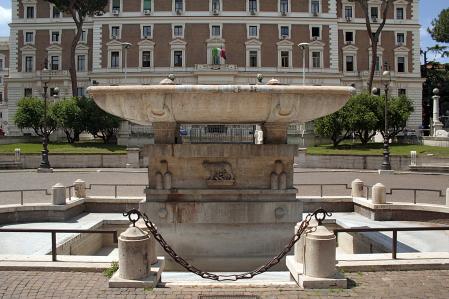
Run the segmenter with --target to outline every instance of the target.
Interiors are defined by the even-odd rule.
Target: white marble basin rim
[[[263,123],[267,122],[280,123],[296,123],[309,121],[337,111],[344,105],[355,91],[353,87],[339,86],[308,86],[286,85],[126,85],[122,86],[93,86],[88,88],[88,93],[102,109],[112,114],[135,123],[146,125],[156,122],[201,123]]]

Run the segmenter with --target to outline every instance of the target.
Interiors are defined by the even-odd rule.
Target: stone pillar
[[[386,188],[383,184],[379,183],[376,183],[372,188],[372,200],[373,204],[385,204],[386,202]]]
[[[155,144],[174,144],[176,143],[177,131],[177,124],[174,122],[170,123],[153,123],[154,139]]]
[[[66,190],[65,186],[60,183],[58,183],[52,187],[52,204],[55,205],[65,205],[66,203]]]
[[[305,236],[304,234],[294,246],[294,254],[295,260],[297,263],[304,264],[304,258],[305,240]],[[318,225],[317,221],[313,218],[312,218],[309,223],[308,230],[313,231]],[[296,234],[300,227],[301,223],[300,221],[295,227],[294,233]]]
[[[354,179],[356,180],[352,181],[351,186],[352,189],[351,194],[352,197],[363,197],[364,182],[359,179]]]
[[[446,191],[446,205],[449,206],[449,188],[447,188]]]
[[[118,237],[119,263],[119,277],[128,280],[142,280],[150,275],[150,264],[148,252],[150,244],[150,238],[146,233],[139,228],[135,227],[130,227]]]
[[[140,229],[146,233],[150,239],[148,245],[148,259],[150,264],[152,265],[157,263],[158,261],[156,253],[156,241],[151,233],[150,233],[148,228],[145,223],[141,218],[137,223],[136,221],[136,227]]]
[[[318,225],[314,231],[306,235],[305,242],[304,269],[304,275],[317,278],[331,278],[335,276],[336,272],[336,237],[333,232],[330,232],[324,225]]]
[[[14,161],[16,162],[20,162],[21,158],[21,150],[20,148],[16,148],[15,151]]]
[[[434,95],[432,98],[433,98],[433,134],[432,134],[435,138],[437,135],[437,131],[442,130],[443,126],[439,119],[439,99],[440,101],[439,91],[436,87],[433,91]]]
[[[262,127],[263,132],[264,144],[287,144],[287,134],[288,124],[286,123],[264,123]]]
[[[140,161],[139,157],[140,153],[140,149],[138,148],[128,148],[127,151],[127,162],[126,167],[129,168],[140,168]]]
[[[78,198],[86,198],[86,182],[80,179],[77,179],[74,183],[75,196]]]
[[[131,133],[130,125],[128,121],[121,121],[119,130],[117,134],[117,144],[119,145],[123,145],[127,146],[128,144]]]

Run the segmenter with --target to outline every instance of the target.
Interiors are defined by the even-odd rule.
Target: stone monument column
[[[431,134],[435,137],[437,137],[437,133],[438,131],[443,129],[443,125],[440,121],[439,118],[440,113],[439,112],[439,102],[440,98],[439,93],[439,89],[435,88],[433,91],[434,95],[432,98],[433,98],[433,134]]]

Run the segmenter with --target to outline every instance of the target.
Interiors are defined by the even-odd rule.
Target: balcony
[[[237,65],[231,64],[198,64],[196,65],[195,66],[195,72],[238,72],[238,68]]]

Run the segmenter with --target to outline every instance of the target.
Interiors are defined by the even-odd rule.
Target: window
[[[26,56],[25,59],[25,72],[33,72],[33,56]]]
[[[53,18],[59,18],[61,17],[61,13],[59,9],[55,6],[53,6],[52,15]]]
[[[346,71],[349,72],[353,72],[354,70],[354,56],[346,56]]]
[[[221,36],[221,27],[218,25],[213,25],[211,28],[211,35],[214,36]]]
[[[178,11],[181,12],[183,11],[183,0],[175,0],[175,11],[178,12]]]
[[[59,43],[60,39],[59,41],[60,37],[60,32],[58,31],[52,31],[51,36],[51,42],[54,43]]]
[[[289,66],[289,60],[290,52],[288,51],[281,51],[281,66],[285,68],[288,68]]]
[[[397,72],[402,73],[406,72],[405,71],[405,57],[401,56],[400,55],[397,59]]]
[[[58,93],[57,93],[55,88],[50,88],[50,92],[49,93],[51,97],[59,96],[58,95]]]
[[[257,0],[247,0],[249,1],[248,4],[248,8],[250,12],[256,12],[257,10]]]
[[[381,61],[380,56],[376,56],[376,58],[375,71],[379,72],[381,69]]]
[[[113,10],[117,10],[120,11],[120,7],[121,5],[120,0],[112,0],[112,8]]]
[[[312,27],[311,31],[312,35],[312,39],[319,39],[320,37],[320,27]]]
[[[25,43],[33,43],[34,39],[34,33],[32,32],[26,32],[25,35]]]
[[[34,6],[27,6],[26,9],[26,17],[27,19],[31,19],[35,17],[34,8]]]
[[[401,88],[399,89],[398,90],[398,95],[399,97],[408,95],[406,93],[406,89]]]
[[[345,41],[348,43],[353,43],[354,41],[354,32],[350,31],[346,31],[345,34]]]
[[[143,10],[146,11],[151,11],[151,7],[152,5],[151,0],[143,0]]]
[[[403,33],[397,33],[396,37],[396,41],[398,45],[401,45],[405,43],[405,34]]]
[[[183,35],[183,26],[181,25],[175,25],[174,28],[174,36],[177,37],[182,37]]]
[[[24,91],[24,97],[32,97],[33,91],[32,93],[32,88],[25,88]]]
[[[321,53],[319,52],[314,52],[316,51],[312,52],[312,67],[315,68],[321,68]]]
[[[378,7],[371,7],[370,10],[371,15],[371,19],[374,21],[378,19]]]
[[[77,71],[80,72],[85,72],[86,70],[86,56],[84,55],[78,55],[77,58]]]
[[[249,26],[248,29],[248,33],[249,37],[252,37],[257,38],[258,34],[258,27],[256,26]]]
[[[3,70],[3,59],[0,58],[0,70]],[[1,76],[0,79],[1,80]],[[0,82],[1,84],[1,81]]]
[[[51,70],[59,70],[59,56],[51,56]]]
[[[120,27],[118,26],[112,26],[111,29],[111,35],[113,39],[121,38],[120,37]]]
[[[256,51],[250,51],[249,54],[249,66],[252,67],[257,67],[258,65],[258,52]]]
[[[142,27],[142,35],[144,38],[148,38],[152,36],[152,26],[146,25]]]
[[[142,67],[151,67],[151,52],[149,51],[142,51]]]
[[[396,19],[401,20],[405,19],[404,18],[404,8],[402,7],[397,7],[396,10]]]
[[[77,87],[76,96],[80,97],[84,97],[85,95],[85,88],[83,87]]]
[[[110,63],[111,68],[119,68],[120,66],[120,53],[118,51],[114,51],[112,52],[111,53],[111,65]]]
[[[220,9],[220,0],[212,0],[212,11],[219,11]]]
[[[183,55],[182,51],[178,50],[175,50],[173,53],[173,59],[174,67],[182,67],[183,65]]]
[[[280,0],[280,12],[283,13],[287,13],[289,10],[288,4],[288,0]]]
[[[4,93],[0,92],[0,102],[4,101],[3,100],[3,94]],[[1,114],[0,116],[1,118]]]
[[[320,11],[320,5],[319,0],[311,0],[311,11],[313,15],[318,15]]]
[[[282,26],[280,27],[281,35],[284,38],[289,37],[289,26]]]
[[[87,40],[87,32],[84,30],[83,30],[80,37],[80,42],[86,42]]]
[[[353,15],[353,10],[352,6],[345,6],[345,18],[348,19],[352,19]]]

